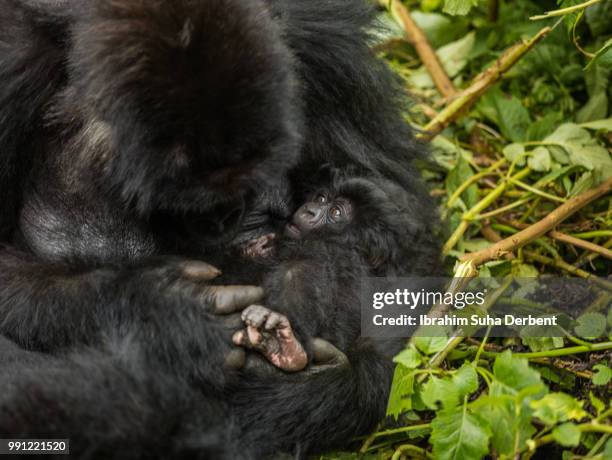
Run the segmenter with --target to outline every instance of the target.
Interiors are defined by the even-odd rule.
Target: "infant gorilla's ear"
[[[164,196],[170,208],[180,190],[176,183],[190,189],[189,199],[197,202],[199,194],[193,187],[200,182],[210,190],[231,193],[273,157],[276,170],[292,163],[299,142],[300,120],[292,58],[263,1],[217,0],[198,1],[120,0],[94,0],[78,7],[74,23],[72,52],[70,56],[74,100],[80,101],[87,121],[104,125],[118,154],[102,158],[104,179],[122,191],[124,199],[136,199],[140,209],[146,209],[161,196],[158,192],[163,183],[171,183]]]

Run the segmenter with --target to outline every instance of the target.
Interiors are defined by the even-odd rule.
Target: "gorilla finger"
[[[349,361],[345,353],[341,351],[329,342],[320,338],[314,338],[311,343],[313,355],[313,365],[324,365],[345,366],[349,364]]]
[[[271,312],[268,317],[265,324],[264,329],[269,331],[280,327],[285,328],[290,326],[288,319],[284,316],[280,314],[275,312]]]
[[[257,302],[262,300],[264,293],[262,287],[252,286],[215,286],[210,288],[210,292],[212,296],[214,303],[215,312],[221,314],[228,314],[243,310],[246,307]]]
[[[181,264],[182,273],[184,277],[191,279],[195,281],[209,281],[221,275],[221,271],[215,267],[207,263],[200,261],[189,261]]]
[[[263,341],[263,337],[259,330],[256,328],[248,325],[247,330],[247,334],[249,343],[256,349],[262,345]]]
[[[242,330],[235,332],[232,337],[232,341],[235,345],[244,347],[251,348],[252,346],[249,341],[248,336],[246,332],[246,330]]]
[[[245,366],[246,362],[246,354],[243,348],[239,348],[232,349],[225,357],[224,362],[225,366],[230,369],[237,369],[235,370],[241,369]]]
[[[262,326],[270,314],[272,312],[265,307],[258,305],[251,305],[245,309],[242,313],[241,317],[244,322],[248,325],[258,328]]]

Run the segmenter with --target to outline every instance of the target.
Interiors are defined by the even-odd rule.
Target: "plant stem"
[[[563,16],[583,9],[596,4],[602,0],[589,0],[584,3],[556,10],[548,11],[542,15],[538,15],[530,17],[531,20],[538,20],[545,19],[558,16]]]
[[[572,234],[571,236],[578,238],[588,239],[600,237],[608,237],[612,236],[612,230],[600,230],[596,231],[586,232]]]
[[[507,205],[489,212],[476,216],[473,220],[481,220],[489,218],[497,215],[502,214],[517,207],[521,206],[529,202],[533,197],[528,197],[511,203]]]
[[[605,425],[595,424],[591,422],[575,426],[583,433],[588,432],[596,432],[601,433],[612,434],[612,425]],[[535,448],[555,441],[554,437],[551,433],[547,435],[543,436],[535,441]]]
[[[612,283],[574,266],[559,258],[554,259],[529,251],[523,251],[524,255],[528,258],[544,264],[559,268],[571,274],[591,281],[595,284],[602,288],[612,292]]]
[[[597,188],[587,191],[569,200],[538,222],[515,234],[483,250],[474,253],[468,254],[461,258],[462,261],[469,261],[476,267],[491,260],[497,260],[506,253],[511,252],[527,244],[543,235],[554,228],[560,223],[593,201],[602,196],[606,195],[612,191],[612,179],[611,177]],[[454,234],[456,241],[449,240],[444,249],[448,249],[449,243],[456,243],[463,233],[457,236]],[[499,186],[505,186],[505,183]]]
[[[509,181],[503,180],[500,184],[487,195],[478,203],[463,215],[462,221],[446,243],[443,248],[443,253],[446,254],[455,247],[467,229],[469,228],[470,222],[476,216],[495,202],[504,192],[509,185]],[[510,178],[511,179],[520,179],[527,176],[532,171],[528,168],[527,167]]]
[[[431,139],[451,123],[455,121],[468,111],[480,98],[489,89],[529,51],[553,29],[546,27],[541,30],[529,40],[514,45],[506,50],[499,59],[483,72],[474,78],[468,88],[463,91],[433,119],[423,129],[427,132],[422,137]]]
[[[557,240],[586,250],[600,255],[609,259],[612,259],[612,250],[574,237],[557,231],[552,231],[548,235]]]
[[[520,353],[513,353],[513,356],[529,359],[540,358],[549,358],[584,353],[588,353],[598,351],[603,351],[612,349],[612,341],[606,342],[594,343],[589,346],[584,345],[580,346],[570,347],[544,351]],[[487,351],[483,351],[482,355],[493,358],[502,353]]]
[[[411,457],[416,458],[433,458],[430,453],[423,449],[419,447],[409,444],[405,444],[399,446],[392,455],[391,460],[399,460],[404,452],[408,452],[412,454]]]
[[[458,187],[448,200],[447,203],[447,207],[450,208],[454,203],[468,187],[480,179],[489,175],[495,174],[495,171],[502,165],[507,161],[505,159],[501,159],[495,163],[485,170],[473,175]]]
[[[556,201],[559,202],[564,203],[568,200],[558,197],[554,195],[549,194],[529,185],[517,180],[509,179],[512,183],[532,193],[548,199],[552,201]]]
[[[413,45],[423,64],[427,70],[440,94],[447,98],[455,96],[457,92],[452,82],[443,67],[438,57],[424,33],[418,26],[412,18],[407,7],[397,0],[379,0],[379,4],[388,9],[396,20],[404,30],[407,41]]]

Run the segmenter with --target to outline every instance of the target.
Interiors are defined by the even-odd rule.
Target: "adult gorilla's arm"
[[[137,346],[132,343],[125,347],[119,342],[117,353],[102,353],[92,350],[84,350],[61,358],[24,350],[0,336],[0,389],[0,435],[4,437],[60,439],[70,439],[70,454],[76,458],[91,458],[128,459],[211,458],[219,460],[252,459],[233,441],[236,437],[230,414],[221,402],[206,398],[187,381],[145,364]]]
[[[394,368],[391,357],[402,349],[401,341],[378,343],[365,339],[359,339],[347,352],[349,364],[321,368],[320,372],[295,374],[284,377],[256,378],[241,382],[242,386],[232,393],[232,402],[235,408],[236,419],[243,432],[241,438],[244,445],[256,447],[258,458],[280,451],[288,451],[301,455],[313,452],[322,452],[332,448],[345,446],[354,437],[372,430],[384,415]]]
[[[63,62],[65,54],[62,38],[66,31],[66,22],[59,9],[43,9],[29,8],[20,1],[10,0],[0,0],[0,194],[2,201],[0,208],[0,241],[5,241],[12,236],[15,228],[19,205],[21,201],[24,178],[41,146],[36,141],[44,138],[45,130],[43,116],[45,108],[67,78]]]
[[[202,262],[165,258],[134,266],[78,269],[61,264],[41,263],[31,256],[9,248],[0,248],[0,332],[30,350],[53,351],[76,345],[87,345],[99,349],[108,349],[117,340],[131,340],[140,343],[148,361],[184,376],[213,384],[224,385],[224,358],[231,349],[231,331],[226,329],[216,313],[238,310],[260,300],[264,294],[260,288],[248,287],[207,286],[207,282],[219,274],[214,268]]]
[[[195,214],[221,216],[233,208],[222,209],[228,196],[241,196],[244,176],[256,177],[275,153],[290,161],[296,135],[284,109],[286,81],[275,72],[285,62],[269,29],[256,27],[248,21],[267,21],[239,2],[206,2],[192,8],[188,2],[57,2],[0,0],[0,193],[5,201],[0,209],[0,275],[0,332],[33,349],[51,350],[77,343],[96,345],[107,343],[106,334],[141,336],[149,349],[181,373],[200,373],[216,378],[208,369],[218,370],[230,341],[214,311],[244,307],[262,296],[258,288],[206,287],[211,274],[176,258],[150,262],[146,261],[161,250],[149,241],[164,241],[170,250],[176,243],[166,228],[157,229],[147,219],[160,208],[173,215]],[[236,53],[246,53],[245,72],[237,72],[233,53],[217,52],[218,61],[202,63],[199,58],[220,41],[228,45],[242,28],[250,32],[237,36]],[[249,62],[251,39],[259,46],[270,45],[272,56],[256,55],[263,62]],[[215,28],[219,15],[231,17],[233,22]],[[261,111],[278,114],[262,122]],[[127,259],[115,243],[133,252]],[[241,107],[252,102],[257,114]],[[284,167],[272,160],[279,176]],[[222,189],[214,196],[207,192],[214,187]],[[217,70],[209,75],[205,72],[210,64]],[[203,32],[210,32],[209,40],[200,40]],[[245,144],[235,130],[247,134]],[[219,116],[219,102],[228,110]],[[235,171],[249,160],[249,169]],[[251,66],[256,77],[246,72]]]

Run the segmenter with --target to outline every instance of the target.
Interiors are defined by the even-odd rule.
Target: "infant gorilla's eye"
[[[330,216],[334,219],[339,219],[342,215],[342,210],[340,207],[336,206],[335,206],[330,209]]]
[[[326,196],[322,194],[319,194],[315,197],[315,201],[319,203],[326,203],[327,201],[327,200]]]

